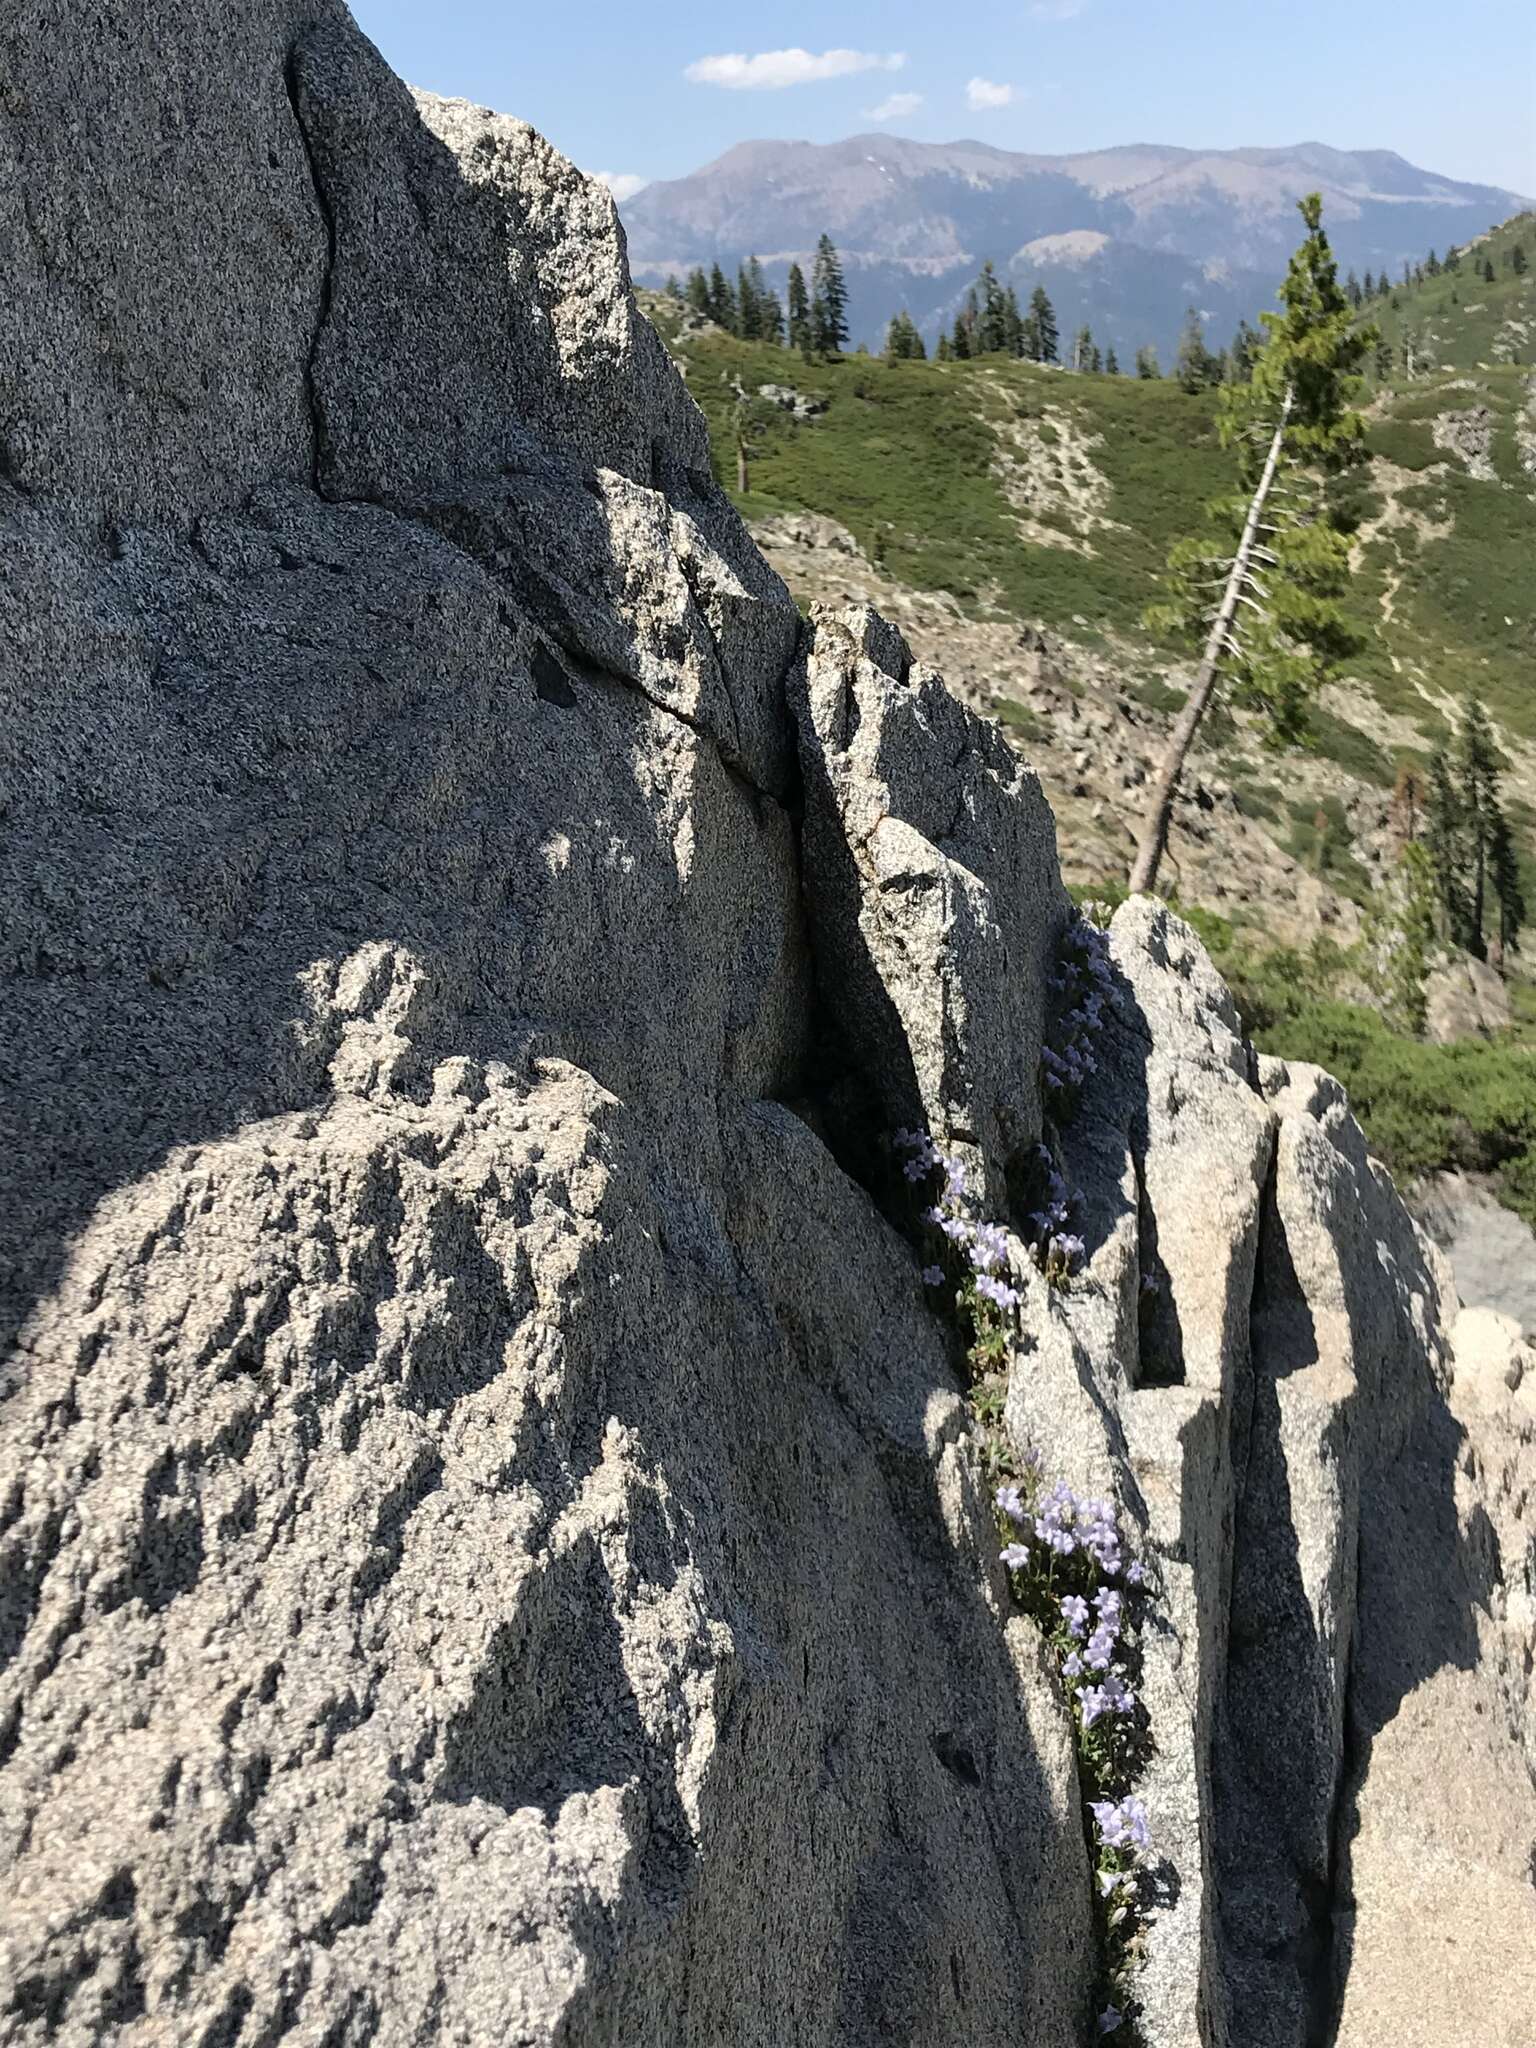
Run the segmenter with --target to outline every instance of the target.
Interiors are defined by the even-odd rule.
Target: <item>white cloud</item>
[[[1086,11],[1087,0],[1034,0],[1029,12],[1035,19],[1043,21],[1064,21],[1074,19]]]
[[[837,48],[816,55],[799,47],[750,55],[738,53],[707,56],[688,64],[683,75],[692,82],[742,90],[772,90],[872,71],[898,71],[906,64],[906,55],[900,52],[884,55]]]
[[[594,174],[596,180],[608,188],[615,201],[621,203],[635,196],[651,182],[643,176],[633,173],[617,173],[606,171],[599,171]]]
[[[966,89],[967,105],[973,110],[991,110],[1005,107],[1012,103],[1016,96],[1015,88],[1011,84],[994,82],[974,76],[968,83]]]
[[[923,104],[924,96],[916,92],[898,92],[890,95],[878,105],[865,111],[865,118],[877,121],[902,119],[913,113]]]

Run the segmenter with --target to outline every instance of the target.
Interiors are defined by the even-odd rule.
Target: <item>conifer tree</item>
[[[1091,369],[1094,350],[1090,326],[1084,324],[1077,332],[1073,344],[1071,366],[1076,372],[1085,373]]]
[[[1135,360],[1135,371],[1138,378],[1144,380],[1154,380],[1162,377],[1156,349],[1149,344],[1138,349]]]
[[[684,304],[684,294],[682,285],[676,274],[669,274],[664,287],[665,294],[669,300],[675,304]]]
[[[783,347],[785,338],[785,324],[784,309],[776,291],[770,287],[765,287],[758,297],[758,314],[760,339],[776,347]]]
[[[1518,943],[1526,919],[1526,904],[1523,894],[1519,864],[1511,829],[1501,810],[1496,817],[1490,839],[1490,871],[1498,917],[1497,949],[1499,964],[1507,966],[1509,955]]]
[[[1512,272],[1517,276],[1525,274],[1528,267],[1526,253],[1522,243],[1516,242],[1512,247],[1510,253],[1510,263]]]
[[[919,359],[925,353],[920,336],[908,313],[904,310],[892,317],[888,325],[884,353],[887,360],[896,361]]]
[[[1019,358],[1023,352],[1023,320],[1014,287],[1010,285],[1005,289],[1003,315],[1005,353],[1012,358]]]
[[[1411,838],[1402,846],[1395,872],[1373,901],[1366,920],[1363,945],[1369,977],[1388,1019],[1397,1029],[1411,1036],[1421,1036],[1426,1024],[1426,978],[1436,946],[1436,890],[1431,856],[1424,845]]]
[[[715,263],[711,267],[708,289],[709,317],[720,327],[731,333],[737,332],[738,314],[734,293],[719,264]]]
[[[846,314],[847,288],[839,255],[828,234],[824,233],[819,237],[813,270],[811,310],[812,345],[819,354],[839,355],[848,343],[849,331]]]
[[[997,278],[993,263],[989,260],[984,263],[974,300],[977,308],[974,333],[976,353],[980,355],[1002,354],[1007,345],[1006,305],[1004,291]]]
[[[1482,275],[1485,282],[1492,285],[1496,280],[1496,273],[1491,259],[1485,257],[1482,267]]]
[[[1032,292],[1026,324],[1033,342],[1033,361],[1054,365],[1059,359],[1059,331],[1053,306],[1042,285],[1037,285]]]
[[[1446,752],[1436,747],[1429,760],[1427,802],[1427,848],[1448,936],[1459,947],[1463,942],[1468,926],[1468,909],[1464,883],[1464,831],[1461,801]]]
[[[696,267],[690,273],[687,284],[686,299],[689,307],[699,318],[711,318],[710,309],[709,284],[703,269]]]
[[[1112,344],[1107,349],[1104,365],[1105,373],[1111,376],[1116,376],[1120,374],[1120,368],[1117,355]]]
[[[1348,273],[1345,282],[1345,290],[1352,306],[1358,308],[1362,302],[1364,294],[1361,284],[1352,268]]]
[[[1222,677],[1240,698],[1265,710],[1276,739],[1294,739],[1303,728],[1308,694],[1356,644],[1336,603],[1348,575],[1349,541],[1326,519],[1319,478],[1364,460],[1364,423],[1353,407],[1360,364],[1375,336],[1358,328],[1321,223],[1322,198],[1314,192],[1298,205],[1308,233],[1291,260],[1280,294],[1282,311],[1262,314],[1267,336],[1250,383],[1227,385],[1221,393],[1221,440],[1236,455],[1240,494],[1213,505],[1208,531],[1176,546],[1170,557],[1170,601],[1149,613],[1149,624],[1203,640],[1201,664],[1152,785],[1148,815],[1130,880],[1132,893],[1153,889],[1167,840],[1175,792],[1190,746]],[[1213,583],[1219,578],[1222,594],[1212,610]]]
[[[1202,317],[1193,306],[1187,310],[1185,326],[1182,333],[1177,356],[1175,374],[1181,389],[1192,395],[1220,381],[1220,363],[1206,345]]]
[[[1368,301],[1376,295],[1376,287],[1373,273],[1367,268],[1362,281],[1362,299]]]
[[[1451,750],[1438,750],[1430,761],[1427,809],[1427,842],[1446,933],[1453,944],[1480,957],[1504,961],[1518,940],[1525,918],[1518,854],[1500,799],[1500,755],[1488,716],[1478,699],[1469,699]]]
[[[787,294],[788,343],[790,348],[809,359],[813,346],[809,297],[803,273],[798,263],[791,263],[788,275]]]
[[[1374,356],[1375,373],[1378,381],[1385,381],[1392,373],[1394,354],[1391,342],[1383,335],[1378,335],[1375,345]]]
[[[1467,702],[1458,741],[1456,762],[1466,834],[1466,855],[1468,866],[1468,949],[1482,956],[1486,950],[1485,931],[1492,864],[1491,853],[1498,815],[1498,753],[1486,712],[1475,696]]]
[[[1226,381],[1246,383],[1252,378],[1253,368],[1263,344],[1263,334],[1241,318],[1229,352],[1229,371]]]
[[[937,339],[935,351],[935,360],[939,362],[949,362],[952,358],[952,348],[949,335],[941,330]]]
[[[737,321],[736,332],[741,340],[752,341],[760,340],[760,321],[758,297],[748,265],[741,265],[738,270],[736,289]]]

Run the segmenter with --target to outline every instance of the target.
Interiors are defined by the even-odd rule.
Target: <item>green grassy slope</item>
[[[1373,300],[1367,314],[1392,347],[1393,379],[1403,375],[1409,343],[1415,360],[1442,370],[1472,370],[1533,364],[1536,360],[1536,212],[1514,216],[1461,251],[1458,268],[1395,288],[1387,299]],[[1523,250],[1527,266],[1522,273],[1513,266],[1516,245]],[[1494,279],[1489,283],[1483,273],[1484,263],[1493,265]]]
[[[1222,485],[1226,471],[1216,443],[1214,400],[1186,398],[1173,384],[1139,385],[1130,379],[1080,378],[1012,361],[891,364],[861,355],[812,364],[773,348],[710,334],[680,349],[691,391],[708,418],[719,478],[734,486],[734,386],[786,385],[827,409],[809,420],[761,406],[744,512],[753,517],[809,510],[838,519],[898,579],[916,588],[945,590],[976,611],[997,609],[1066,626],[1079,613],[1095,625],[1133,627],[1159,569],[1170,525]],[[1036,494],[1035,519],[1067,546],[1027,538],[1008,494],[1006,465],[1020,461],[1016,432],[1037,448],[1040,470],[1058,480]],[[1110,484],[1116,529],[1080,533],[1072,503],[1095,488],[1084,462]]]
[[[810,510],[838,519],[890,573],[913,588],[946,590],[977,615],[1000,610],[1064,629],[1081,640],[1108,633],[1141,638],[1140,613],[1156,597],[1168,543],[1195,525],[1203,501],[1230,485],[1231,468],[1217,445],[1213,395],[1186,396],[1173,382],[1085,376],[1008,361],[891,364],[861,355],[814,365],[786,352],[709,332],[674,347],[710,424],[721,481],[734,485],[734,386],[788,385],[826,408],[808,420],[758,404],[747,514]],[[1422,757],[1445,733],[1445,706],[1478,692],[1511,734],[1536,741],[1536,474],[1536,373],[1510,363],[1482,370],[1453,367],[1374,393],[1369,427],[1374,463],[1348,486],[1362,541],[1349,601],[1362,643],[1354,679],[1416,730],[1396,751]],[[1435,422],[1443,415],[1473,415],[1472,439],[1485,432],[1492,475],[1473,475],[1456,451],[1436,445]],[[1316,733],[1321,749],[1356,771],[1368,751],[1326,718]],[[1378,758],[1374,779],[1393,765]]]

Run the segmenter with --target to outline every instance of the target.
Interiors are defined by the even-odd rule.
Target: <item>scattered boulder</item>
[[[766,402],[801,419],[815,418],[829,410],[829,400],[818,395],[802,393],[792,387],[770,382],[757,386],[757,395]]]

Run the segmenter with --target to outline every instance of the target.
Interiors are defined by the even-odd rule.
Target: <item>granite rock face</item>
[[[1454,2040],[1446,2018],[1500,1980],[1488,2039],[1513,2043],[1530,2006],[1532,1793],[1530,1377],[1501,1332],[1456,1324],[1442,1275],[1325,1077],[1254,1061],[1222,984],[1185,926],[1144,903],[1114,921],[1117,994],[1099,1073],[1060,1132],[1046,1127],[1037,1077],[1066,902],[1035,777],[865,610],[801,619],[713,481],[700,419],[633,304],[612,202],[521,123],[402,87],[334,0],[148,0],[130,34],[100,0],[22,0],[0,26],[0,224],[16,260],[0,329],[0,2042],[411,2044],[1070,2048],[1090,2035],[1097,1963],[1073,1730],[1049,1651],[1009,1603],[953,1334],[923,1296],[920,1240],[882,1141],[902,1121],[964,1151],[1003,1223],[1043,1131],[1084,1193],[1086,1270],[1050,1290],[1024,1253],[1005,1424],[1063,1476],[1115,1496],[1154,1577],[1143,1684],[1157,1746],[1143,1789],[1156,1835],[1140,2027],[1152,2045]],[[1431,1909],[1448,1958],[1443,2003],[1404,1994]]]

